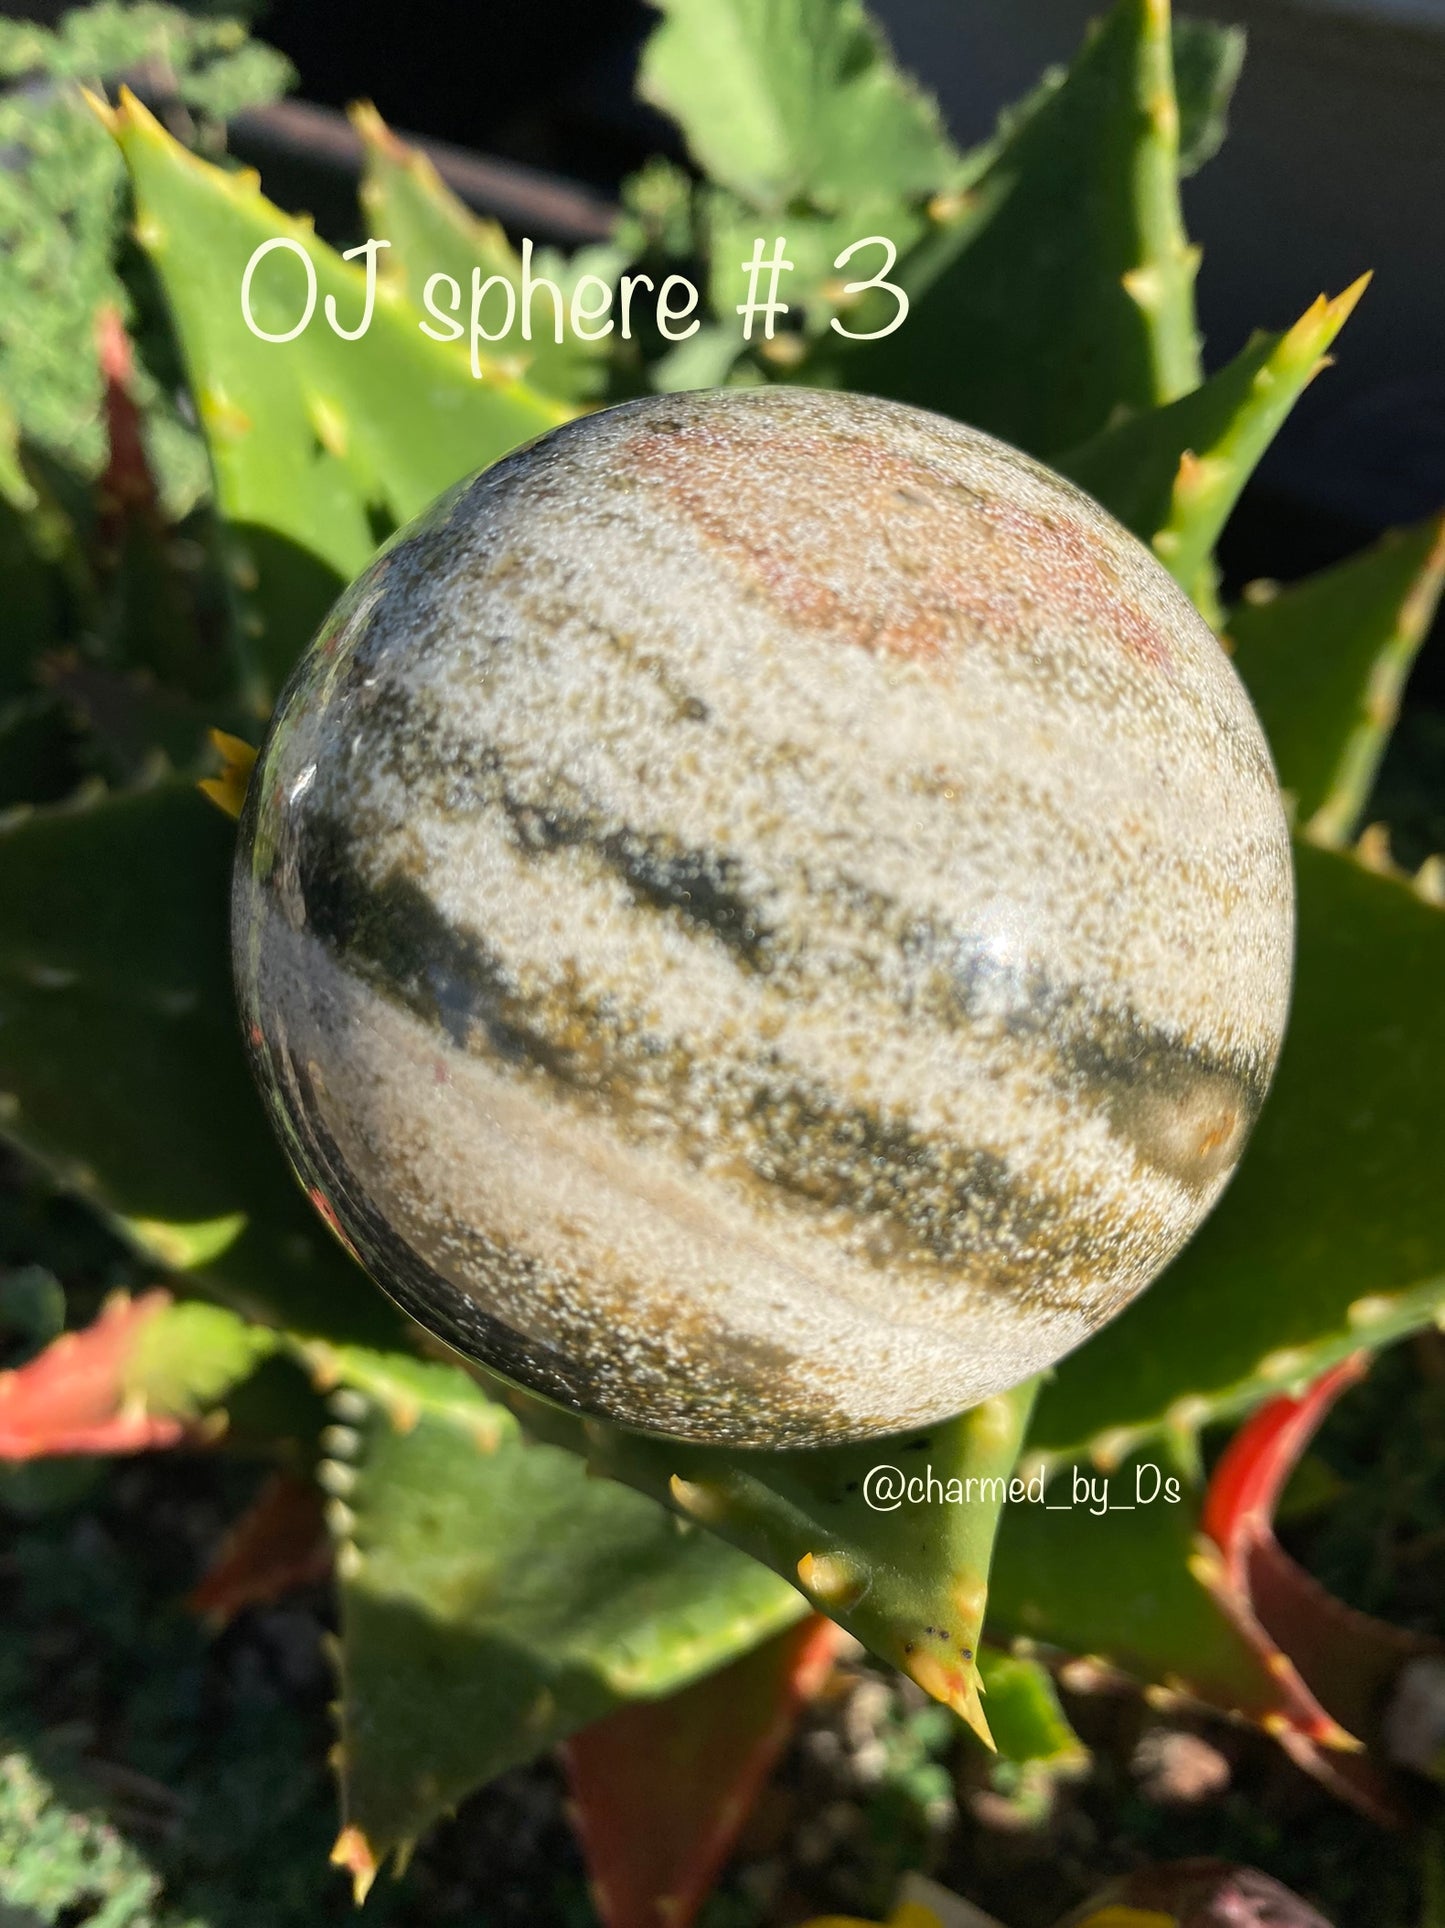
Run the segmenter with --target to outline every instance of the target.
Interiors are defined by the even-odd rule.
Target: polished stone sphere
[[[387,1293],[463,1354],[570,1408],[695,1441],[787,1447],[887,1434],[945,1417],[1056,1361],[1140,1292],[1193,1233],[1233,1171],[1273,1070],[1288,1006],[1294,904],[1285,819],[1264,736],[1220,644],[1153,556],[1089,499],[1040,464],[956,422],[861,396],[773,387],[642,400],[573,421],[452,491],[390,544],[342,598],[284,693],[251,783],[233,886],[235,968],[256,1070],[281,1137],[311,1195]]]

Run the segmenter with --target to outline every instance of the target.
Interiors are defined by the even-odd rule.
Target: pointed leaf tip
[[[1220,622],[1211,552],[1245,484],[1363,292],[1369,276],[1362,276],[1336,297],[1319,296],[1284,333],[1260,336],[1208,380],[1165,406],[1129,415],[1060,459],[1061,468],[1150,545],[1211,621]]]
[[[923,1650],[909,1655],[902,1661],[902,1669],[924,1693],[951,1709],[991,1753],[998,1751],[982,1705],[981,1692],[982,1683],[976,1659],[960,1660]]]
[[[363,142],[384,152],[398,163],[402,163],[413,157],[412,151],[393,131],[371,99],[359,99],[348,104],[346,111],[349,122]]]
[[[101,92],[79,83],[79,92],[85,103],[103,127],[114,137],[118,135],[119,127],[119,120],[115,110]]]
[[[352,1876],[353,1898],[358,1907],[364,1903],[376,1878],[378,1864],[366,1836],[357,1826],[349,1824],[342,1828],[333,1847],[329,1858],[332,1865],[345,1869]]]
[[[1337,328],[1348,318],[1373,280],[1374,269],[1367,269],[1326,305]]]
[[[225,814],[233,819],[240,819],[251,773],[256,761],[257,751],[243,740],[218,729],[209,731],[210,742],[223,760],[219,775],[198,780],[197,788]]]
[[[122,83],[118,89],[116,105],[112,111],[115,132],[118,138],[125,133],[135,133],[144,137],[166,143],[170,138],[161,123],[128,84]]]

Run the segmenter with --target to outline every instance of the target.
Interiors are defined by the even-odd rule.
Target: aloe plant
[[[831,1617],[988,1737],[981,1689],[992,1687],[1003,1751],[1039,1770],[1079,1757],[1031,1651],[1102,1654],[1144,1681],[1263,1723],[1319,1768],[1356,1738],[1295,1674],[1282,1629],[1254,1626],[1247,1577],[1201,1471],[1200,1438],[1445,1311],[1445,1223],[1438,1208],[1438,1095],[1445,1070],[1445,889],[1438,860],[1405,876],[1366,815],[1372,778],[1445,573],[1441,524],[1406,531],[1312,582],[1222,606],[1213,548],[1246,480],[1349,316],[1360,281],[1203,376],[1178,180],[1216,147],[1241,45],[1231,31],[1170,20],[1165,0],[1119,0],[1066,73],[1046,80],[977,152],[959,153],[854,0],[667,0],[641,65],[641,94],[675,118],[700,179],[658,162],[628,188],[616,240],[551,273],[679,272],[702,259],[711,314],[690,342],[563,339],[470,365],[466,346],[422,332],[425,277],[521,274],[508,237],[470,214],[369,108],[359,110],[367,220],[391,241],[371,329],[353,341],[319,324],[285,345],[248,330],[236,294],[257,244],[286,236],[345,318],[362,312],[364,271],[264,197],[261,182],[186,150],[131,97],[93,103],[129,169],[136,237],[158,278],[210,462],[214,553],[199,586],[147,478],[124,354],[109,358],[110,491],[99,520],[61,499],[37,454],[0,414],[0,552],[11,619],[0,639],[0,752],[12,807],[0,831],[0,1130],[130,1243],[158,1289],[35,1359],[0,1394],[0,1455],[124,1449],[202,1438],[264,1439],[323,1492],[340,1600],[340,1861],[363,1894],[380,1864],[500,1770],[579,1731],[579,1798],[613,1799],[606,1735],[635,1703],[682,1722],[723,1717],[699,1682],[741,1666],[758,1746],[795,1694],[805,1615]],[[1296,1011],[1276,1085],[1241,1173],[1205,1230],[1146,1297],[1054,1372],[912,1441],[784,1455],[685,1447],[569,1418],[431,1356],[294,1191],[247,1079],[231,1006],[224,921],[231,829],[196,787],[233,801],[277,688],[332,600],[389,532],[463,475],[596,402],[702,381],[843,383],[953,412],[1054,462],[1146,540],[1237,652],[1294,806],[1300,910]],[[317,1566],[314,1517],[273,1492],[205,1597],[217,1611]],[[874,1512],[861,1494],[866,1469],[925,1447],[936,1474],[1043,1483],[1059,1502]],[[777,337],[745,345],[736,324],[742,261],[756,234],[788,238],[793,312]],[[865,235],[888,236],[910,317],[887,337],[849,341],[881,326],[888,297],[849,295],[832,263]],[[1174,1478],[1179,1501],[1107,1514],[1060,1510],[1081,1467],[1086,1479]],[[46,790],[34,736],[56,677],[67,678],[71,794]],[[699,1822],[695,1860],[656,1875],[694,1908],[726,1842]],[[755,1785],[763,1756],[728,1728],[736,1785]],[[624,1928],[623,1871],[612,1826],[606,1916]],[[215,778],[211,727],[235,739],[229,778]],[[87,1362],[84,1398],[66,1392],[65,1360]],[[723,1801],[728,1785],[699,1776],[697,1803]]]

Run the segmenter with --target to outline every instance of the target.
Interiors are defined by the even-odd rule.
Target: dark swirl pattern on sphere
[[[1293,886],[1281,800],[1261,729],[1219,643],[1152,555],[1090,500],[1042,466],[976,431],[913,409],[848,395],[772,388],[647,399],[570,423],[452,492],[398,538],[346,593],[282,698],[250,787],[234,884],[234,946],[243,1016],[266,1100],[304,1184],[386,1290],[457,1349],[547,1397],[630,1426],[747,1447],[800,1445],[896,1432],[954,1412],[1047,1366],[1117,1312],[1178,1252],[1226,1184],[1263,1098],[1286,1021]]]

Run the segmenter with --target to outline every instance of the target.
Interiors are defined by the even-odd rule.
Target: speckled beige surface
[[[355,584],[287,693],[252,785],[234,896],[238,983],[261,1079],[295,1160],[383,1284],[444,1336],[546,1394],[632,1425],[736,1444],[798,1444],[900,1430],[951,1413],[1055,1360],[1147,1284],[1207,1212],[1237,1160],[1277,1056],[1289,988],[1293,896],[1284,818],[1261,731],[1219,645],[1154,559],[1084,496],[1008,448],[939,417],[855,396],[763,389],[651,399],[570,424],[449,497]]]

